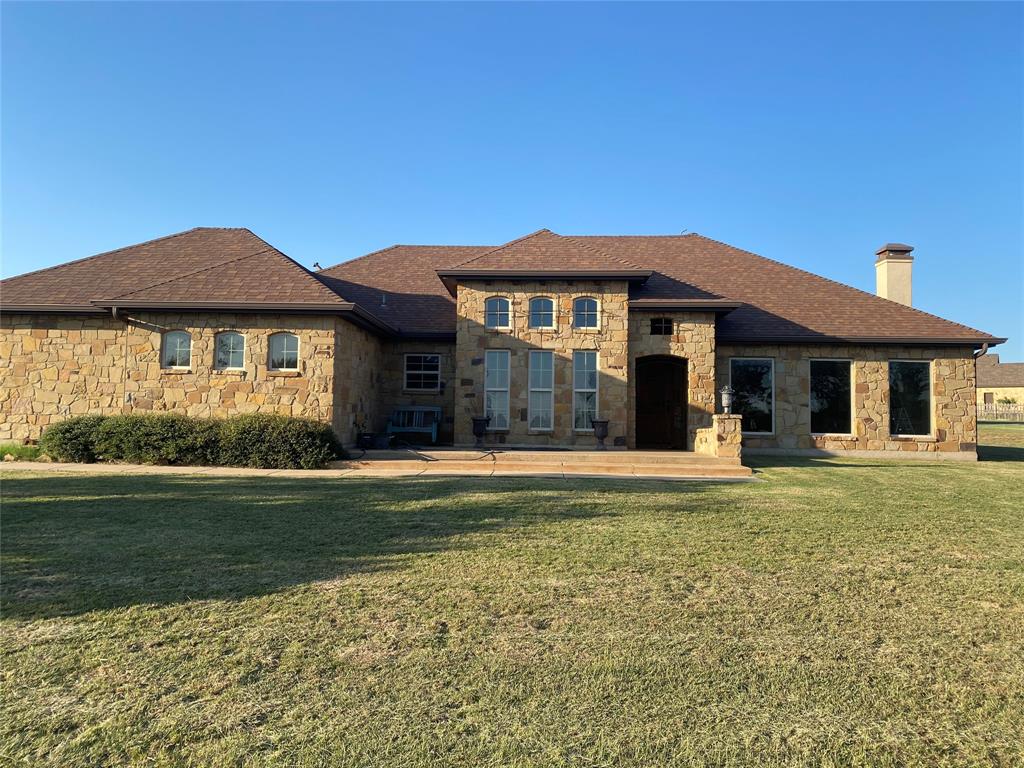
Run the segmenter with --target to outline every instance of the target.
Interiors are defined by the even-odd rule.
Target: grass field
[[[5,474],[3,495],[0,765],[272,766],[1022,765],[1024,757],[1024,428],[985,429],[984,461],[974,465],[815,460],[756,465],[763,482],[741,485],[490,479],[320,480]]]

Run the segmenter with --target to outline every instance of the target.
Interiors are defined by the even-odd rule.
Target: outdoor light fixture
[[[731,386],[727,385],[720,390],[722,407],[724,414],[731,414],[735,392]]]

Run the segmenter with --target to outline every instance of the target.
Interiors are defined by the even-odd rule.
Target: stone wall
[[[669,355],[687,359],[687,446],[693,448],[697,430],[711,425],[712,415],[715,411],[716,395],[715,352],[716,348],[715,315],[709,312],[631,312],[629,316],[629,378],[627,411],[629,416],[628,445],[632,448],[636,446],[635,423],[635,376],[637,358],[653,355]],[[670,318],[673,322],[673,335],[651,335],[650,322],[652,318]]]
[[[595,446],[594,432],[573,430],[572,354],[574,350],[594,350],[598,352],[598,417],[610,420],[608,445],[624,445],[627,433],[627,379],[628,375],[627,284],[623,281],[548,281],[539,282],[467,281],[458,284],[454,401],[455,444],[473,444],[471,417],[484,414],[484,352],[489,349],[510,350],[510,430],[490,433],[486,441],[493,444]],[[529,430],[527,418],[529,350],[551,350],[554,354],[554,429],[548,433]],[[529,329],[528,324],[528,300],[538,295],[555,299],[556,323],[555,329]],[[511,329],[505,330],[484,327],[484,301],[491,296],[507,296],[511,306]],[[599,300],[599,328],[578,330],[572,324],[573,299],[586,296]]]
[[[336,434],[344,445],[355,445],[359,431],[376,429],[381,419],[381,414],[379,393],[386,379],[382,374],[382,362],[385,357],[382,343],[376,336],[342,319],[335,319],[333,380],[334,384],[334,404],[332,424]]]
[[[237,314],[146,313],[137,311],[116,319],[104,316],[38,315],[5,315],[0,322],[0,357],[5,365],[0,385],[0,439],[35,440],[47,425],[72,415],[162,412],[172,411],[200,417],[222,417],[246,413],[274,413],[312,418],[332,423],[343,440],[352,440],[351,424],[355,416],[376,418],[372,385],[379,345],[374,338],[347,322],[330,316]],[[161,333],[170,330],[188,330],[192,340],[190,368],[180,370],[162,369],[160,361]],[[269,335],[284,330],[299,336],[299,371],[268,370]],[[239,331],[245,338],[244,367],[240,370],[214,370],[214,336],[225,330]]]
[[[697,429],[694,443],[694,451],[699,454],[712,456],[718,458],[734,460],[738,463],[742,456],[742,443],[741,420],[740,415],[715,414],[712,418],[712,426]]]
[[[971,348],[834,345],[721,345],[717,348],[718,389],[729,382],[729,358],[734,357],[773,358],[775,367],[775,433],[771,435],[744,435],[743,442],[746,450],[846,450],[924,453],[976,453],[977,434],[975,396],[975,364]],[[933,434],[929,437],[892,437],[889,432],[889,401],[888,364],[889,360],[932,360],[932,390]],[[809,390],[810,360],[823,358],[849,359],[853,361],[853,433],[849,435],[812,435],[810,425]]]
[[[438,443],[452,443],[454,438],[455,343],[447,341],[402,341],[385,343],[382,358],[379,395],[379,417],[374,429],[383,430],[390,414],[395,407],[411,405],[440,407],[442,411],[442,422],[438,431]],[[441,389],[436,394],[405,390],[405,354],[438,354],[440,358],[440,369]]]

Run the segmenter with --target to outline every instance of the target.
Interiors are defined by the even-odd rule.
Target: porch
[[[463,475],[468,476],[637,479],[665,479],[670,480],[707,479],[740,481],[753,479],[751,470],[742,464],[739,457],[723,457],[683,451],[631,450],[600,451],[596,450],[465,449],[445,448],[413,449],[371,450],[356,454],[352,459],[333,463],[331,468],[351,470],[355,473],[370,476],[430,476]]]

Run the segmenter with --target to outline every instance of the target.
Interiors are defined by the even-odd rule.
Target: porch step
[[[566,465],[570,464],[631,465],[637,464],[650,465],[721,465],[725,464],[740,465],[740,460],[702,455],[686,451],[571,451],[489,450],[428,449],[420,450],[371,450],[356,455],[355,460],[364,461],[393,461],[400,460],[429,462],[434,461],[480,461],[487,460],[503,464],[542,464],[554,461]]]
[[[681,479],[686,478],[751,478],[751,470],[734,460],[683,453],[665,454],[655,457],[639,452],[582,454],[574,452],[518,452],[496,453],[443,451],[418,454],[411,458],[406,452],[404,459],[391,456],[400,452],[389,451],[387,457],[370,456],[374,451],[358,459],[334,463],[331,467],[380,476],[425,475],[550,476],[555,477],[620,477]]]

